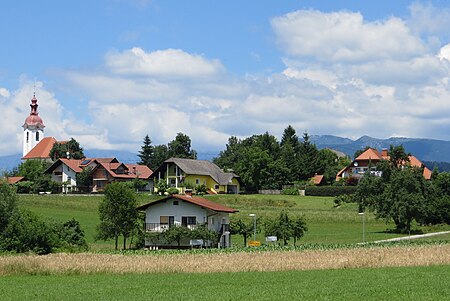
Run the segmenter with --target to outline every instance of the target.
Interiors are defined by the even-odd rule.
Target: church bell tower
[[[44,130],[45,126],[42,119],[38,114],[38,107],[37,100],[34,94],[30,104],[31,110],[30,115],[26,118],[25,122],[22,127],[24,128],[23,145],[23,157],[40,142],[44,137]]]

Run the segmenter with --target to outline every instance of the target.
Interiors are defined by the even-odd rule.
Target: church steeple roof
[[[45,126],[42,119],[41,118],[38,114],[38,107],[37,100],[34,94],[30,104],[31,110],[30,115],[27,117],[23,126],[25,128],[32,128],[43,129]]]

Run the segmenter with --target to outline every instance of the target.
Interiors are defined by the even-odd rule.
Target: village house
[[[236,194],[239,193],[242,183],[240,177],[232,172],[225,172],[212,162],[204,160],[199,160],[176,158],[170,158],[164,162],[161,166],[157,168],[151,177],[155,183],[160,180],[165,180],[168,186],[178,188],[181,194],[184,190],[188,183],[194,187],[200,185],[205,185],[207,192],[211,194],[226,193]]]
[[[85,169],[90,168],[92,179],[91,187],[93,192],[103,191],[107,184],[117,181],[130,181],[137,179],[147,182],[143,190],[151,190],[150,180],[151,170],[146,166],[134,164],[125,164],[121,163],[115,158],[98,158],[70,159],[60,158],[51,165],[45,172],[52,174],[52,181],[54,181],[62,184],[62,188],[64,193],[76,190],[77,186],[76,179],[77,174],[81,172]]]
[[[224,248],[231,246],[230,233],[229,227],[230,221],[229,214],[239,211],[197,196],[193,196],[187,189],[187,195],[171,195],[138,207],[136,210],[145,211],[145,221],[144,228],[147,233],[160,233],[172,226],[184,226],[192,230],[201,225],[205,225],[208,229],[216,232],[219,238],[218,246]],[[146,238],[145,247],[176,247],[177,243],[169,243],[162,241],[153,241]],[[185,238],[181,243],[180,247],[186,247],[192,245],[191,239]],[[208,245],[207,241],[202,244]]]
[[[93,187],[92,192],[98,192],[103,191],[109,183],[116,182],[121,182],[132,181],[136,179],[144,181],[146,183],[143,189],[146,190],[151,191],[153,188],[151,177],[152,173],[153,173],[151,169],[144,165],[132,164],[126,164],[118,162],[114,162],[98,162],[98,164],[92,171]]]
[[[376,165],[383,160],[389,160],[388,149],[383,149],[380,153],[377,149],[369,148],[361,154],[356,158],[354,159],[352,163],[338,172],[336,178],[337,182],[338,180],[347,178],[351,177],[360,178],[366,174],[366,172],[370,172],[372,174],[377,176],[381,176],[381,172],[376,170]],[[423,175],[425,179],[430,180],[432,172],[419,160],[415,156],[410,155],[408,164],[414,167],[423,168]]]

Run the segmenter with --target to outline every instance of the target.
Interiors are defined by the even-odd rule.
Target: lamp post
[[[364,212],[360,212],[357,214],[361,215],[362,219],[362,240],[364,244],[365,241],[365,221],[364,214],[365,216]]]
[[[254,241],[256,241],[256,214],[249,214],[250,217],[253,217],[254,221],[254,230],[253,228],[254,232]]]

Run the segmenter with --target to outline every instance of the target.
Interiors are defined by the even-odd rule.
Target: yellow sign
[[[249,241],[248,246],[253,247],[257,247],[261,246],[261,242],[260,241],[256,241],[252,240],[253,241]]]

